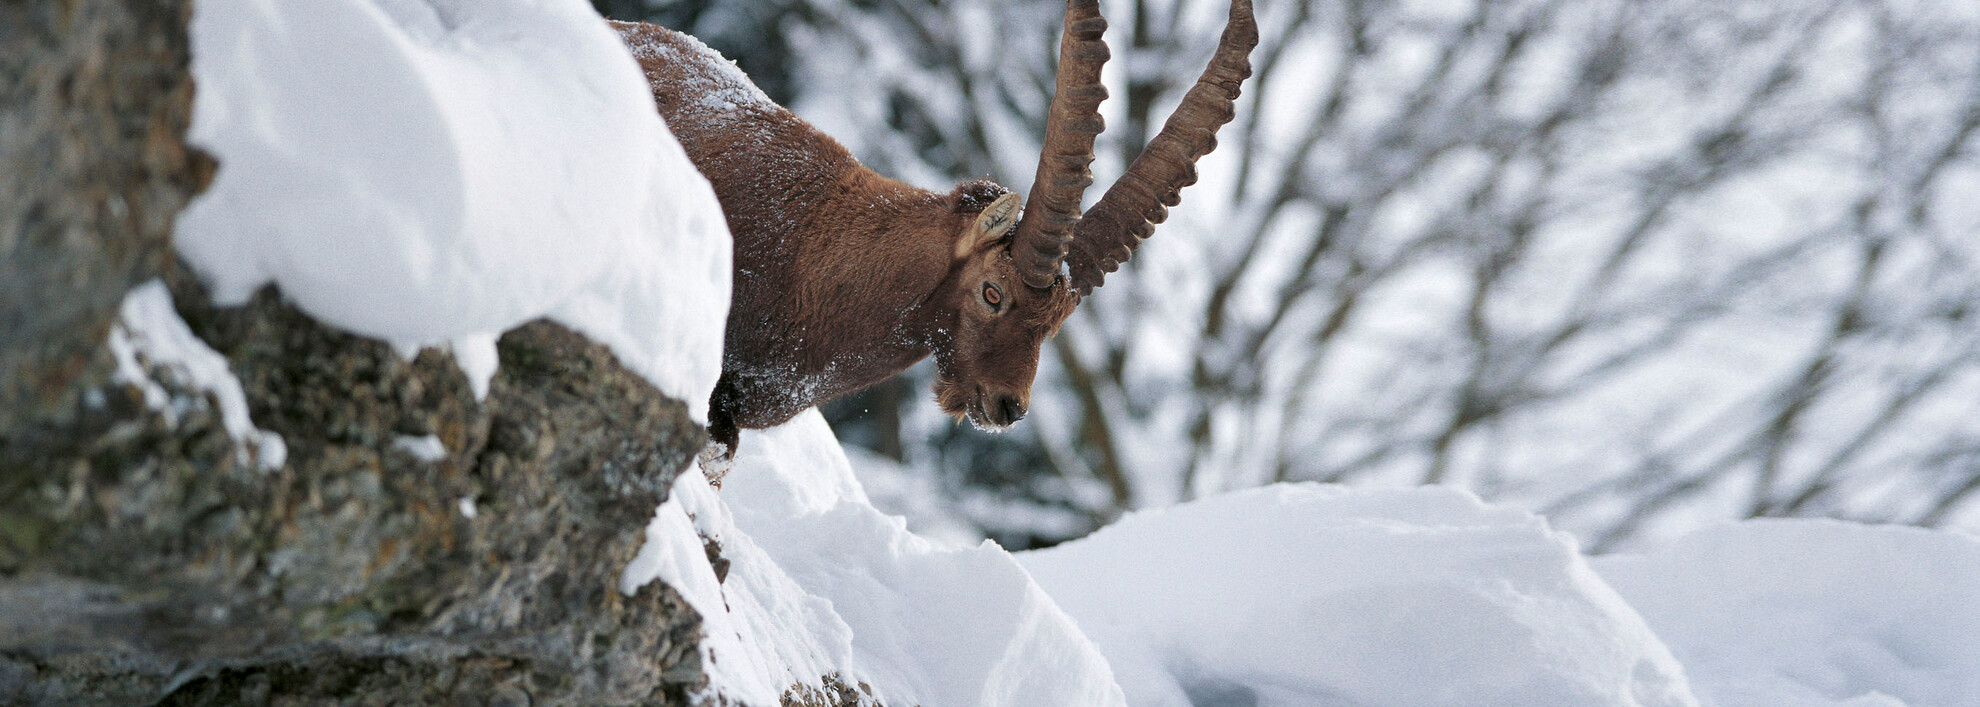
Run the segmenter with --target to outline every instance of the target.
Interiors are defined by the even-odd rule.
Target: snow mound
[[[1980,705],[1980,540],[1964,534],[1808,520],[1761,520],[1697,531],[1652,554],[1597,558],[1595,568],[1631,602],[1685,664],[1701,696],[1714,707],[1924,707]]]
[[[908,529],[917,535],[938,543],[958,547],[976,545],[985,539],[983,532],[962,517],[936,477],[855,445],[845,445],[841,448],[847,456],[856,479],[873,505],[883,513],[902,517]]]
[[[192,24],[192,71],[198,86],[189,140],[220,160],[216,181],[180,217],[174,243],[223,303],[240,302],[268,282],[317,319],[406,348],[448,343],[482,393],[496,363],[492,344],[502,331],[547,315],[602,343],[663,391],[687,401],[696,420],[705,420],[707,396],[717,378],[729,290],[730,242],[715,196],[659,118],[642,74],[615,32],[583,0],[200,0]]]
[[[654,578],[674,587],[703,618],[705,637],[701,647],[712,693],[749,705],[777,705],[784,690],[796,686],[822,687],[823,676],[850,674],[852,629],[835,613],[830,602],[806,592],[735,525],[728,508],[701,474],[691,469],[679,477],[647,532],[647,543],[622,575],[621,590],[629,595]],[[705,543],[709,541],[729,564],[725,577],[718,577]]]
[[[789,678],[814,686],[821,671],[869,685],[883,704],[1012,706],[1123,704],[1123,697],[1101,653],[1007,553],[992,542],[964,548],[925,539],[907,531],[902,520],[874,510],[823,417],[813,410],[776,429],[743,432],[739,453],[718,497],[696,478],[684,478],[661,513],[639,558],[621,586],[629,591],[655,576],[684,591],[707,618],[718,670],[726,650],[767,667],[713,676],[716,692],[752,704],[764,704],[762,686]],[[695,530],[715,540],[730,563],[727,581],[716,585]],[[732,631],[740,638],[730,647],[715,633]],[[777,663],[799,666],[795,674],[778,672]]]
[[[1359,490],[1313,485],[1278,485],[1128,516],[1082,540],[1019,556],[1027,569],[1102,648],[1134,705],[1535,705],[1620,706],[1695,705],[1682,669],[1636,613],[1589,569],[1572,540],[1524,511],[1486,506],[1469,494],[1447,489]]]

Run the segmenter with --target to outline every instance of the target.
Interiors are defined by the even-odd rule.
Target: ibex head
[[[956,238],[951,271],[931,302],[935,311],[954,316],[932,341],[937,367],[935,394],[944,411],[991,430],[1007,427],[1025,415],[1043,341],[1055,332],[1082,298],[1122,264],[1179,201],[1180,188],[1196,182],[1195,161],[1215,148],[1215,131],[1232,119],[1241,84],[1251,73],[1248,57],[1258,38],[1250,0],[1234,0],[1216,54],[1162,129],[1091,210],[1079,211],[1084,191],[1092,182],[1093,143],[1105,126],[1098,109],[1108,93],[1098,79],[1110,52],[1101,37],[1106,27],[1096,0],[1068,0],[1055,93],[1048,116],[1043,149],[1027,206],[1005,188],[982,181],[961,185],[953,195],[958,213],[967,215]]]
[[[1002,430],[1024,416],[1043,341],[1056,331],[1078,302],[1078,295],[1056,277],[1043,288],[1029,286],[1019,270],[1012,248],[1021,205],[1020,196],[992,183],[979,181],[960,185],[954,195],[958,210],[966,218],[954,244],[949,276],[936,291],[931,310],[953,317],[939,324],[931,345],[937,368],[934,391],[943,410],[952,416],[966,417],[983,430]]]

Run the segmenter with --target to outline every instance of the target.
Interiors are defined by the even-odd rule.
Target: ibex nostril
[[[1003,424],[1012,424],[1021,419],[1025,414],[1025,408],[1017,399],[1011,396],[1000,396],[997,401]]]

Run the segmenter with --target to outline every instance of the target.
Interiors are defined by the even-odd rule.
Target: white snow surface
[[[1641,613],[1687,668],[1702,699],[1715,707],[1946,707],[1980,705],[1980,540],[1962,533],[1815,520],[1759,520],[1699,530],[1649,554],[1596,558],[1594,567]]]
[[[832,675],[871,686],[884,705],[1200,705],[1685,707],[1965,707],[1980,699],[1980,540],[1957,533],[1815,521],[1756,521],[1698,532],[1655,554],[1590,558],[1541,517],[1448,488],[1382,489],[1305,484],[1275,485],[1130,515],[1084,539],[1013,556],[989,541],[973,547],[914,535],[902,519],[877,512],[826,425],[814,410],[779,428],[748,432],[719,492],[696,473],[684,474],[648,532],[648,543],[622,580],[627,593],[657,577],[678,589],[706,618],[713,692],[745,704],[773,705],[781,691]],[[712,538],[731,565],[725,582],[717,582],[703,543]]]
[[[199,0],[192,24],[192,71],[198,87],[189,139],[219,159],[216,181],[180,217],[174,243],[223,303],[240,302],[271,281],[299,307],[325,322],[409,348],[449,344],[481,394],[496,368],[493,340],[508,328],[547,315],[611,347],[628,366],[687,403],[696,419],[705,421],[707,396],[718,374],[728,297],[730,242],[715,196],[661,121],[642,74],[615,32],[583,0]]]
[[[774,704],[775,690],[791,684],[815,684],[827,673],[870,685],[883,704],[1019,706],[1124,704],[1103,656],[1006,551],[989,542],[970,547],[930,541],[907,531],[903,521],[873,509],[829,427],[814,409],[776,429],[745,432],[719,496],[694,473],[685,474],[649,530],[648,544],[627,571],[621,588],[630,591],[656,577],[676,587],[706,617],[713,660],[712,690],[749,704]],[[715,584],[699,536],[715,538],[732,564],[726,582]]]
[[[1134,705],[1248,704],[1269,705],[1594,705],[1695,706],[1682,669],[1640,618],[1590,570],[1573,541],[1522,510],[1487,506],[1465,492],[1441,488],[1361,490],[1307,484],[1270,486],[1129,516],[1084,539],[1020,556],[1027,569],[1103,648]]]
[[[985,539],[983,532],[963,518],[956,501],[942,489],[939,480],[910,467],[855,445],[841,447],[848,458],[855,476],[872,505],[884,513],[902,518],[910,531],[931,541],[956,546],[977,545]]]

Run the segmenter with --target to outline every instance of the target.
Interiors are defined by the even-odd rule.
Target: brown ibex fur
[[[1214,146],[1213,130],[1229,119],[1229,104],[1248,69],[1243,55],[1256,40],[1248,0],[1233,2],[1232,27],[1251,33],[1226,31],[1223,68],[1213,96],[1186,101],[1130,172],[1137,186],[1118,197],[1119,184],[1087,214],[1097,223],[1126,225],[1104,234],[1080,234],[1079,193],[1091,181],[1085,169],[1099,125],[1099,66],[1106,58],[1096,0],[1069,0],[1060,85],[1031,210],[1020,216],[1020,197],[989,181],[966,182],[947,192],[919,189],[880,175],[858,163],[841,145],[766,98],[734,66],[691,37],[648,24],[615,23],[648,76],[660,113],[717,194],[734,238],[734,275],[722,374],[711,399],[711,431],[733,451],[737,429],[775,426],[808,408],[891,377],[932,353],[937,363],[936,397],[945,411],[989,428],[1004,428],[1024,416],[1043,341],[1070,315],[1080,297],[1126,257],[1194,174],[1190,163]],[[1071,279],[1059,271],[1063,260],[1073,267]]]

